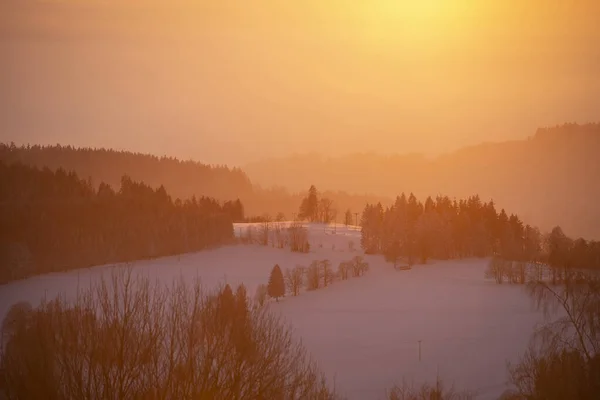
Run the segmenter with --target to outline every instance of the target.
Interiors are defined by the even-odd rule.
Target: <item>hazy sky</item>
[[[364,0],[238,1],[50,0],[0,0],[0,141],[67,144],[121,148],[198,159],[204,162],[238,164],[267,155],[312,151],[334,154],[370,150],[385,152],[440,152],[483,141],[521,138],[533,134],[536,127],[571,121],[584,122],[600,120],[600,5],[598,1],[502,0]]]

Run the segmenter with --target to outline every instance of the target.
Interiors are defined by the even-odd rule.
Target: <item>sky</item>
[[[414,0],[305,0],[301,1],[165,0],[0,0],[0,141],[118,148],[188,158],[210,163],[239,165],[268,156],[310,152],[336,155],[363,151],[436,154],[479,142],[518,139],[533,135],[537,127],[572,122],[600,121],[600,2],[593,0],[554,1],[544,0]]]

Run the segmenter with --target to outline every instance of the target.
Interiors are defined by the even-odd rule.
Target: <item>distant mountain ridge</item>
[[[528,139],[496,143],[486,143],[467,147],[430,159],[418,154],[400,155],[354,154],[337,157],[325,157],[318,154],[299,155],[269,159],[247,165],[243,168],[253,182],[267,187],[277,183],[295,192],[312,184],[332,190],[341,190],[351,193],[369,193],[390,197],[401,192],[413,192],[419,196],[442,194],[461,198],[476,193],[483,199],[493,199],[498,205],[522,216],[524,220],[545,230],[560,224],[571,235],[600,239],[600,123],[580,124],[570,123],[554,127],[540,128]]]

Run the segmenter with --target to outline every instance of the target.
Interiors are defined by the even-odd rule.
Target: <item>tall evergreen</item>
[[[273,268],[271,272],[267,288],[268,294],[270,297],[274,298],[278,301],[279,298],[285,296],[285,284],[283,274],[278,264],[276,264]]]
[[[317,221],[318,217],[318,208],[319,202],[317,190],[315,186],[311,185],[308,192],[308,196],[303,199],[300,207],[299,214],[299,218],[308,220],[311,222]]]

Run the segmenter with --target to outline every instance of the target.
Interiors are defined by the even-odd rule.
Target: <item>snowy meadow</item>
[[[384,399],[385,389],[404,382],[418,386],[426,382],[434,383],[438,374],[448,386],[475,391],[479,399],[497,399],[506,389],[507,361],[515,361],[525,352],[535,325],[542,317],[534,309],[522,286],[498,285],[483,278],[488,259],[472,259],[452,261],[431,261],[426,265],[417,265],[408,271],[397,271],[380,256],[364,256],[371,269],[364,277],[335,282],[332,286],[271,302],[267,305],[273,312],[281,314],[294,330],[337,391],[349,399]],[[266,284],[272,267],[278,263],[283,270],[299,265],[307,266],[314,260],[329,259],[335,269],[339,263],[360,254],[360,233],[352,228],[311,225],[309,229],[310,253],[293,253],[288,250],[256,245],[235,245],[197,253],[133,263],[134,272],[168,285],[175,279],[182,277],[186,280],[199,278],[207,289],[226,283],[233,287],[243,283],[251,296],[259,284]],[[100,266],[88,269],[44,275],[0,286],[0,318],[3,319],[12,304],[23,300],[37,305],[43,297],[52,298],[59,294],[71,297],[82,287],[110,272],[115,266]],[[236,235],[243,234],[246,224],[235,225]]]

